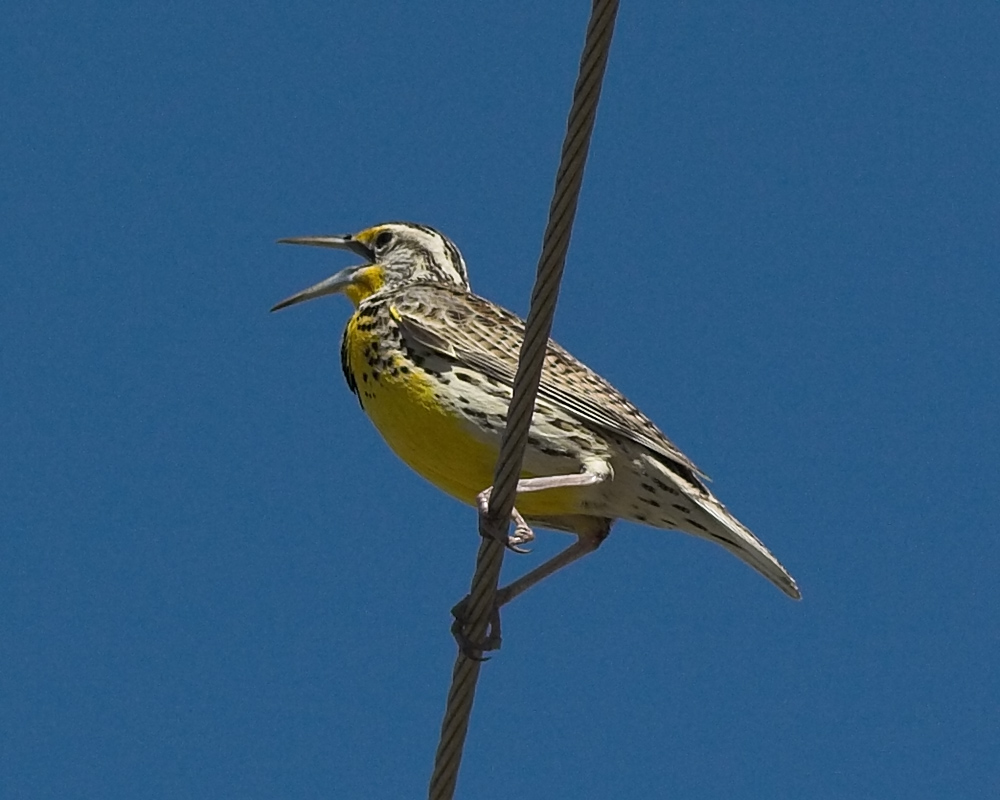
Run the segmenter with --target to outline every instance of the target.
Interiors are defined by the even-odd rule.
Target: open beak
[[[345,268],[334,275],[276,304],[270,311],[276,311],[295,304],[326,295],[343,292],[351,283],[356,273],[374,262],[374,253],[368,246],[349,235],[339,236],[318,236],[285,238],[278,240],[278,243],[314,246],[348,250],[366,259],[366,264]]]

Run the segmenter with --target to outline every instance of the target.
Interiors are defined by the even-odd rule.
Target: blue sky
[[[342,382],[337,345],[350,306],[339,297],[268,315],[272,303],[350,263],[349,255],[275,246],[278,237],[352,231],[386,219],[413,219],[444,229],[464,251],[477,292],[525,313],[588,10],[584,3],[217,5],[179,1],[165,5],[14,3],[0,32],[0,253],[0,771],[6,798],[413,797],[425,794],[454,654],[448,609],[467,589],[476,550],[475,515],[409,473],[388,451]],[[809,4],[623,3],[555,327],[557,339],[620,387],[710,475],[718,496],[769,545],[800,582],[805,599],[795,604],[721,549],[688,537],[622,523],[598,553],[516,601],[504,615],[505,648],[484,668],[459,785],[459,797],[989,797],[1000,791],[1000,613],[997,600],[1000,342],[1000,4]],[[531,556],[507,557],[507,575],[517,575],[570,541],[544,532]]]

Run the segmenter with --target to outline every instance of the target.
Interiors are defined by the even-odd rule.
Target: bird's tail
[[[793,599],[801,599],[801,593],[793,577],[759,539],[741,523],[710,493],[706,492],[706,498],[696,498],[699,506],[709,519],[706,525],[708,537],[717,542],[734,555],[755,569]]]
[[[682,489],[688,501],[692,501],[694,506],[677,527],[684,531],[715,542],[752,567],[773,583],[786,594],[794,599],[801,599],[801,593],[794,579],[760,540],[728,511],[700,481],[692,485],[658,461],[654,461],[660,470],[668,474],[674,484]]]

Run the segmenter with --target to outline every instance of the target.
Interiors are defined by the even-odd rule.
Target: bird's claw
[[[491,612],[484,638],[477,642],[472,640],[466,632],[470,622],[467,618],[469,595],[456,604],[451,611],[454,618],[451,628],[451,632],[463,656],[471,660],[482,662],[490,659],[482,653],[501,649],[501,627],[499,607],[495,606]]]
[[[516,524],[513,532],[508,537],[506,545],[510,551],[520,554],[527,554],[531,552],[530,548],[521,547],[520,545],[533,541],[535,537],[533,530],[522,521]]]
[[[503,543],[510,551],[520,554],[528,554],[532,550],[519,546],[534,540],[535,536],[533,531],[515,507],[510,515],[515,526],[514,531],[508,535]],[[484,529],[483,523],[486,519],[488,512],[488,508],[492,487],[489,487],[477,496],[478,506],[480,517],[480,530]]]

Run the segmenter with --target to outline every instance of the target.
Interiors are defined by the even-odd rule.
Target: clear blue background
[[[473,512],[438,493],[393,458],[342,383],[337,343],[350,306],[340,297],[269,315],[272,303],[352,262],[343,254],[275,246],[278,236],[349,232],[386,219],[413,219],[442,228],[464,249],[478,293],[525,312],[588,12],[585,3],[177,3],[23,2],[7,8],[0,36],[0,720],[0,781],[4,798],[228,798],[419,797],[425,794],[454,655],[448,608],[467,590],[478,542]],[[462,798],[996,797],[1000,792],[998,468],[1000,464],[1000,3],[683,4],[625,0],[620,16],[556,326],[556,338],[627,392],[714,480],[714,490],[775,551],[803,586],[797,604],[720,549],[685,536],[621,524],[600,552],[511,605],[505,616],[505,648],[484,668],[459,785]],[[507,558],[508,576],[520,573],[570,541],[546,532],[531,556]]]

